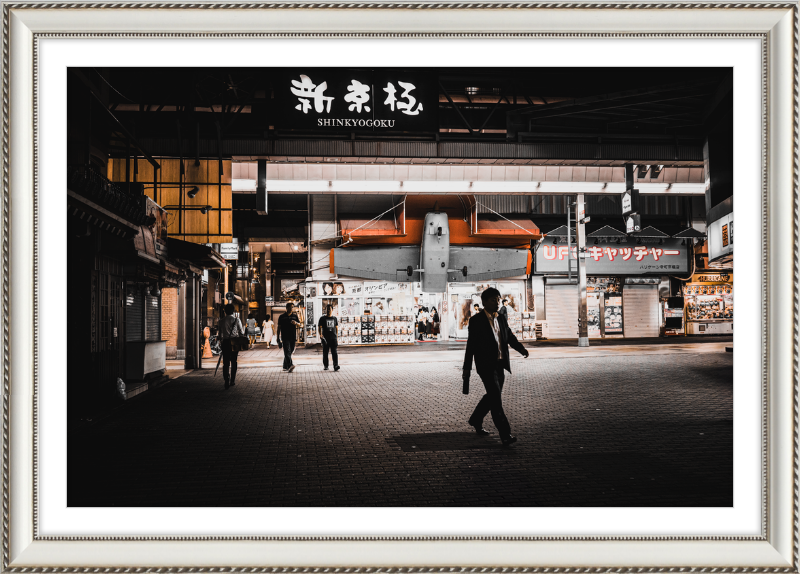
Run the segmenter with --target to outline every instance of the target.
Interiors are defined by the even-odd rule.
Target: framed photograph
[[[12,572],[136,569],[140,571],[491,571],[800,571],[798,510],[798,291],[800,208],[800,28],[797,2],[745,3],[409,2],[194,4],[3,2],[2,288],[3,292],[2,570]],[[282,357],[242,353],[236,388],[229,388],[228,354],[222,379],[205,358],[201,332],[220,323],[223,302],[260,325],[273,292],[287,298],[309,280],[349,318],[364,312],[350,298],[353,281],[387,282],[387,293],[402,290],[441,273],[438,299],[449,325],[418,354],[413,329],[401,337],[406,345],[342,350],[342,371],[324,373],[314,349],[295,350],[296,371],[280,372]],[[536,336],[491,356],[513,366],[484,378],[462,366],[468,319],[493,315],[491,289],[500,279],[517,328]],[[391,343],[407,326],[378,334],[366,319],[353,330],[340,325],[340,342]],[[588,265],[593,306],[563,322],[553,304],[585,294]],[[642,228],[627,234],[620,199],[625,192]],[[424,255],[433,243],[450,242],[450,264]],[[739,207],[737,273],[733,282],[733,197]],[[503,375],[508,377],[503,397],[520,442],[502,424]],[[486,427],[464,414],[487,401]],[[345,270],[336,249],[362,249]],[[222,255],[238,239],[238,268]],[[509,320],[501,308],[496,334]],[[336,232],[346,215],[347,238]]]

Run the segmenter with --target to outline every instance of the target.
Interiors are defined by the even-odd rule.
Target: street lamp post
[[[578,272],[579,305],[578,314],[578,347],[589,347],[588,332],[587,299],[586,260],[585,244],[586,246],[585,223],[590,219],[586,217],[584,195],[578,193],[576,204],[576,236],[577,250]]]

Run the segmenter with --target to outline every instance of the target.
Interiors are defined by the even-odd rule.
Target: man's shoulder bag
[[[231,337],[231,342],[232,350],[237,352],[240,351],[245,351],[250,349],[250,342],[249,337],[243,334],[239,334],[241,335]],[[237,322],[236,326],[233,328],[237,331],[242,331],[239,327],[240,323]]]

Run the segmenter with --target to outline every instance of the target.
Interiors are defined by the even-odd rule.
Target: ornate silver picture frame
[[[800,297],[800,31],[797,3],[654,2],[597,4],[574,2],[418,2],[384,3],[112,3],[57,4],[33,2],[3,2],[3,164],[2,287],[3,291],[2,568],[7,571],[207,571],[294,572],[351,571],[541,571],[556,569],[569,572],[714,571],[800,572],[800,527],[798,520],[799,421]],[[758,345],[761,350],[761,531],[757,536],[686,536],[586,537],[416,536],[231,537],[215,536],[47,536],[40,533],[38,518],[38,416],[42,318],[39,314],[39,254],[52,247],[39,242],[39,174],[38,40],[52,38],[240,38],[255,37],[335,39],[340,38],[550,38],[758,38],[761,43],[761,229],[748,231],[761,243],[760,290],[760,329],[739,344]]]

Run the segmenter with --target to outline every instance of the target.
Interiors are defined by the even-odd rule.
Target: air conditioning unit
[[[545,339],[549,338],[549,332],[548,323],[545,321],[536,321],[535,324],[536,339]]]

